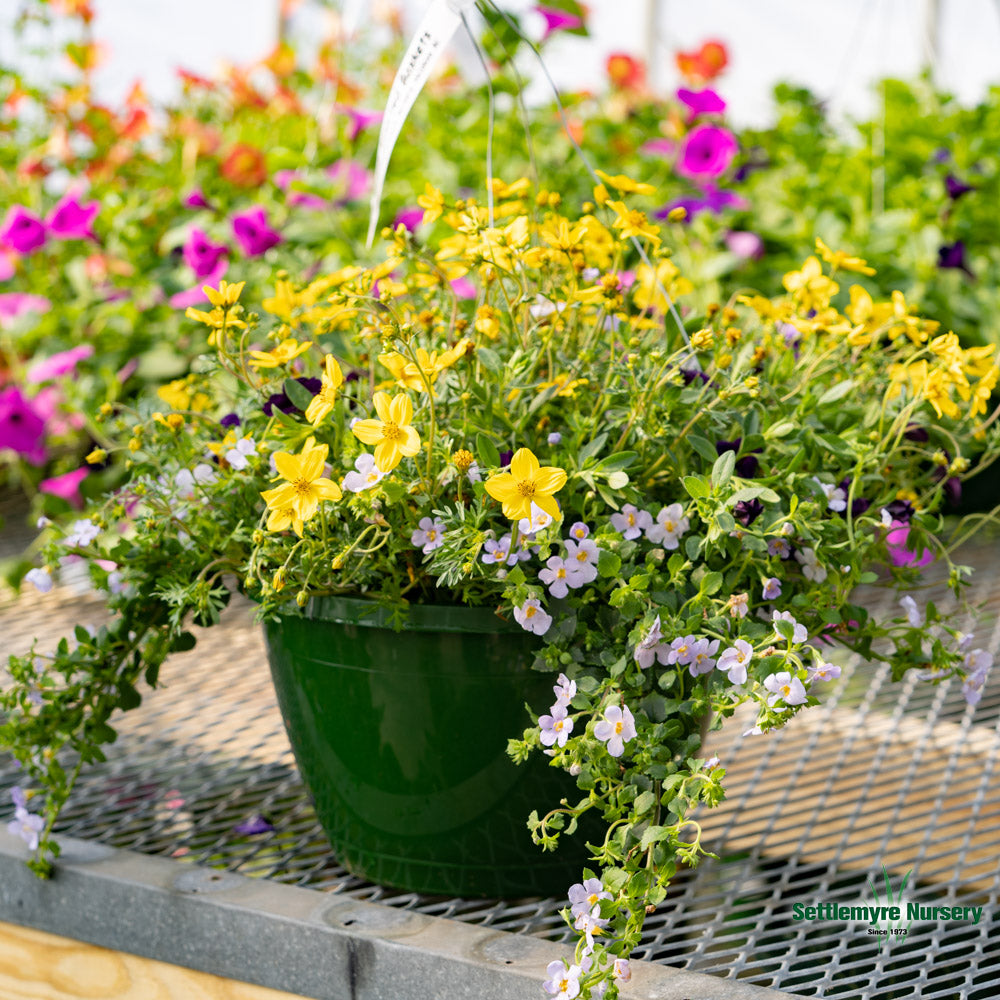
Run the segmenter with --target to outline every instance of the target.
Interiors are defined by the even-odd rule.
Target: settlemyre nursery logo
[[[816,900],[813,904],[795,903],[792,909],[792,920],[797,921],[824,922],[868,922],[867,935],[879,938],[880,949],[885,942],[906,936],[912,922],[970,922],[978,924],[983,913],[984,906],[961,905],[911,902],[904,899],[904,894],[912,869],[905,874],[895,894],[888,874],[883,864],[884,898],[880,894],[879,889],[871,879],[867,879],[872,898],[871,902],[853,904]]]

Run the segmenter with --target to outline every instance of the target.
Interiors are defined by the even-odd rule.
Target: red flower
[[[606,63],[606,69],[611,85],[617,89],[639,90],[645,87],[646,71],[644,63],[640,60],[625,53],[613,53],[608,56]]]

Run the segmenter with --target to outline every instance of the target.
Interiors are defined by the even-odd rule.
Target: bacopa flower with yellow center
[[[336,402],[337,393],[344,380],[342,371],[337,361],[333,355],[327,355],[325,361],[325,369],[322,375],[320,391],[310,402],[305,412],[306,419],[314,426],[318,425],[322,420],[333,408]]]
[[[311,342],[300,342],[293,338],[287,338],[270,351],[250,351],[251,364],[257,368],[275,368],[289,363],[297,357],[307,351],[311,346]]]
[[[268,531],[281,531],[291,526],[301,538],[303,524],[314,516],[321,500],[340,500],[343,492],[336,483],[322,476],[324,465],[328,452],[327,444],[317,445],[314,438],[308,438],[299,456],[279,451],[274,454],[274,462],[280,476],[287,481],[272,490],[260,491],[271,512],[267,524]]]
[[[512,520],[530,517],[532,502],[554,519],[560,516],[559,508],[553,496],[566,484],[567,474],[563,469],[551,466],[541,467],[535,455],[528,448],[521,448],[513,455],[508,472],[500,473],[490,477],[485,484],[485,489],[490,496],[501,502],[504,516]]]
[[[395,468],[404,456],[411,457],[419,452],[421,444],[418,432],[411,425],[413,413],[412,402],[408,396],[401,394],[391,398],[386,392],[378,392],[372,397],[378,418],[361,420],[354,424],[353,432],[363,443],[375,446],[375,463],[381,471],[388,472]]]

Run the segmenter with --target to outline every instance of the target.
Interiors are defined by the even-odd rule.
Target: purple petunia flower
[[[934,561],[934,556],[931,550],[925,548],[919,556],[909,545],[910,524],[894,520],[886,538],[890,561],[895,566],[906,566],[919,568],[927,565]]]
[[[252,836],[270,832],[274,830],[273,826],[265,817],[258,813],[251,816],[247,819],[235,825],[232,829],[233,833],[242,836]]]
[[[22,206],[14,205],[9,210],[0,231],[0,244],[10,248],[20,254],[27,255],[44,245],[46,238],[46,227],[42,220]]]
[[[241,422],[239,416],[235,413],[229,413],[222,417],[220,421],[220,426],[226,429],[228,429],[240,426]]]
[[[735,192],[728,189],[718,188],[710,183],[703,186],[703,196],[689,196],[676,199],[668,203],[653,213],[657,219],[666,219],[674,208],[683,207],[687,213],[688,220],[701,211],[708,211],[713,214],[717,214],[730,207],[741,209],[748,207],[748,202]]]
[[[356,139],[363,130],[374,124],[379,124],[382,120],[384,115],[383,111],[368,111],[351,107],[351,106],[337,104],[336,110],[347,115],[351,121],[348,138],[352,141]]]
[[[234,236],[244,252],[249,256],[259,256],[282,241],[280,234],[269,227],[264,207],[256,206],[251,209],[233,216],[231,222]]]
[[[764,507],[760,500],[755,498],[750,500],[739,501],[733,508],[733,514],[736,520],[745,526],[743,527],[748,527],[763,513]]]
[[[78,191],[68,191],[52,209],[45,221],[48,232],[57,239],[86,239],[97,240],[91,226],[100,209],[100,204],[97,200],[84,204],[80,203]]]
[[[727,170],[738,150],[738,144],[734,136],[727,129],[713,125],[701,125],[690,132],[685,138],[676,170],[682,176],[701,179],[718,177]]]
[[[283,390],[282,392],[272,394],[264,404],[262,408],[265,415],[272,416],[275,409],[285,413],[302,412],[289,398]],[[295,380],[305,388],[313,395],[318,394],[322,386],[321,378],[311,377],[302,377]]]

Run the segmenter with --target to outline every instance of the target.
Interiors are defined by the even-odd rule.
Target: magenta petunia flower
[[[0,393],[0,450],[9,449],[20,455],[33,465],[40,465],[45,461],[46,455],[44,444],[45,421],[17,386],[11,386]]]
[[[726,103],[722,97],[711,88],[695,91],[684,88],[680,88],[677,92],[678,99],[690,109],[690,121],[701,115],[714,114],[721,114],[725,111]]]
[[[712,125],[701,125],[690,132],[685,138],[677,168],[678,173],[689,178],[714,178],[724,173],[731,163],[738,149],[737,141],[730,131],[724,128]]]
[[[220,262],[228,252],[228,247],[224,244],[216,244],[211,242],[203,231],[194,227],[190,232],[189,237],[183,248],[184,260],[194,272],[197,279],[204,280],[215,272]]]
[[[50,301],[43,296],[19,292],[0,293],[0,330],[27,312],[45,313],[52,307]]]
[[[264,207],[256,206],[251,209],[233,216],[231,220],[234,236],[247,256],[259,256],[283,240],[279,233],[269,227]]]
[[[68,191],[50,212],[45,221],[48,232],[57,239],[97,239],[92,229],[92,224],[100,209],[100,204],[97,200],[84,204],[80,202],[78,191]]]
[[[907,522],[893,520],[891,528],[886,537],[886,542],[890,560],[893,566],[910,566],[919,568],[927,565],[934,561],[934,556],[931,550],[925,548],[920,555],[908,546],[910,526]]]
[[[3,225],[0,229],[0,243],[20,254],[29,254],[42,246],[46,239],[46,227],[42,220],[22,206],[14,205],[9,209]]]
[[[536,4],[534,10],[545,19],[545,29],[543,37],[543,41],[556,31],[565,30],[572,30],[583,26],[583,20],[578,16],[556,8]]]
[[[63,351],[37,362],[31,366],[26,375],[26,383],[39,383],[49,381],[70,373],[75,370],[78,363],[94,354],[94,346],[90,344],[85,344]]]
[[[383,118],[383,111],[369,111],[358,109],[345,105],[337,105],[336,110],[348,116],[351,120],[349,132],[349,139],[353,141],[365,129],[374,124],[380,123]]]
[[[219,282],[228,270],[228,262],[224,257],[219,259],[215,268],[209,273],[201,277],[194,287],[175,294],[169,298],[169,305],[175,309],[185,309],[191,306],[201,306],[209,301],[203,290],[205,285],[217,287]]]
[[[45,479],[40,482],[38,488],[40,492],[45,493],[62,498],[78,509],[82,509],[84,505],[84,500],[79,487],[90,471],[85,467],[78,469],[62,475]]]
[[[450,285],[452,290],[459,299],[475,299],[478,293],[474,284],[468,279],[464,277],[459,277],[450,281]]]
[[[326,172],[335,183],[342,188],[342,195],[333,202],[337,207],[360,199],[367,195],[371,186],[371,174],[366,168],[348,159],[341,159],[327,168]]]
[[[421,224],[423,216],[423,209],[418,206],[411,206],[403,209],[398,212],[393,222],[393,229],[396,229],[399,225],[403,225],[408,231],[413,232],[416,230],[417,226]]]
[[[663,137],[658,137],[645,142],[640,149],[640,153],[647,155],[655,155],[665,157],[672,157],[676,150],[676,141]]]
[[[183,202],[186,207],[194,209],[203,208],[209,209],[211,206],[204,196],[200,188],[195,188],[184,197]]]

